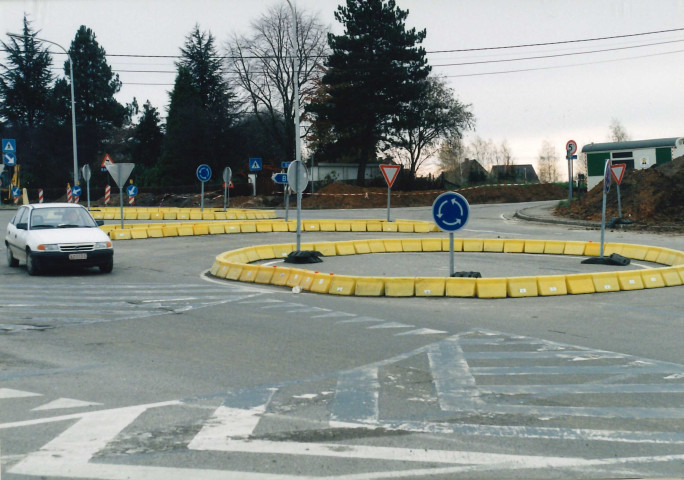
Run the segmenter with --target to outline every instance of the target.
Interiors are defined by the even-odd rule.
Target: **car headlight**
[[[58,244],[42,244],[38,245],[37,250],[42,251],[59,251],[60,249]]]
[[[110,248],[112,247],[112,243],[108,241],[106,242],[96,242],[95,245],[95,249],[101,249]]]

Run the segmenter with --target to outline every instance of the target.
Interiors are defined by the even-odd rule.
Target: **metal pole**
[[[227,190],[228,192],[227,184],[228,183],[224,182],[224,206],[223,211],[226,212],[227,208]]]
[[[87,206],[89,211],[90,209],[90,186],[89,188],[90,183],[91,182],[87,181]]]
[[[121,186],[119,187],[120,195],[120,207],[121,225],[121,229],[125,228],[124,227],[124,221],[123,202],[123,187]]]
[[[296,11],[290,0],[286,0],[291,10],[293,22],[294,39],[292,36],[292,30],[290,33],[290,39],[295,49],[293,57],[293,76],[294,96],[293,101],[295,109],[294,119],[295,127],[295,160],[301,160],[300,124],[300,113],[299,90],[298,81],[299,83],[299,60],[298,56],[299,52],[299,46],[297,32],[297,22]]]
[[[204,183],[206,183],[202,181],[201,184],[201,211],[203,214],[204,204]]]
[[[620,188],[620,184],[616,182],[617,195],[618,205],[618,218],[622,218],[621,199]]]
[[[390,207],[391,191],[391,187],[388,186],[387,195],[387,221],[390,222],[391,222],[390,213]]]
[[[572,156],[568,153],[567,157],[568,161],[568,166],[569,178],[568,183],[569,191],[569,195],[568,200],[572,202],[572,195],[573,175],[572,160]]]
[[[449,269],[450,267],[449,274],[449,278],[454,272],[454,234],[453,232],[449,232],[449,244],[450,256]]]
[[[285,185],[284,193],[285,207],[285,219],[286,223],[288,221],[289,213],[289,186]]]

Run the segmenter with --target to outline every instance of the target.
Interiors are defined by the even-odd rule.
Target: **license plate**
[[[72,253],[74,254],[69,254],[69,260],[83,260],[87,259],[87,254],[85,253]]]

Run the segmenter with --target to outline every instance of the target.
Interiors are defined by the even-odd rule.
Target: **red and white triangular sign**
[[[114,163],[111,157],[107,154],[106,153],[101,163],[101,168],[106,168],[107,165],[111,165],[114,164]]]
[[[397,177],[398,173],[401,168],[401,165],[381,165],[379,166],[389,188],[391,188],[393,184]]]
[[[618,164],[612,164],[611,167],[611,173],[614,179],[618,185],[620,185],[627,166],[626,164],[622,163]]]

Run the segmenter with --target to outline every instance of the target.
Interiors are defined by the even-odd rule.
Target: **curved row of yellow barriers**
[[[276,215],[275,210],[229,209],[225,212],[221,209],[182,208],[180,207],[124,207],[124,220],[243,220],[266,219],[275,219]],[[91,215],[97,220],[121,220],[121,209],[118,207],[92,207],[90,210]]]
[[[125,225],[122,230],[119,225],[110,224],[100,227],[114,240],[120,240],[184,236],[218,234],[245,233],[296,232],[296,221],[274,220],[256,220],[246,221],[225,221],[203,222],[132,224]],[[408,220],[398,220],[391,222],[380,220],[307,220],[301,222],[301,231],[346,232],[391,232],[426,233],[438,230],[437,226],[431,222]]]
[[[387,277],[342,275],[315,272],[297,267],[251,264],[258,261],[284,258],[297,247],[293,244],[261,245],[225,252],[217,256],[210,272],[214,276],[231,280],[300,288],[312,292],[339,295],[404,297],[409,296],[433,296],[494,298],[543,296],[607,292],[684,285],[684,252],[665,248],[607,242],[604,246],[604,256],[616,253],[629,258],[666,265],[658,268],[596,273],[498,278]],[[454,251],[577,255],[575,256],[599,256],[600,244],[591,242],[489,239],[455,239]],[[325,256],[396,252],[449,252],[449,240],[441,238],[423,238],[419,239],[387,239],[310,243],[301,243],[300,250],[318,250]]]

